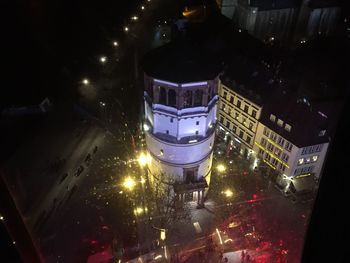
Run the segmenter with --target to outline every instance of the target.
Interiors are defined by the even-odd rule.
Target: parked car
[[[59,182],[60,185],[66,178],[67,178],[69,174],[68,173],[64,173],[61,178]]]
[[[76,171],[74,175],[77,177],[84,171],[84,166],[80,165]]]

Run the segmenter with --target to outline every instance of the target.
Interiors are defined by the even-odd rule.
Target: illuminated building
[[[221,71],[221,65],[214,62],[199,45],[183,41],[175,41],[152,51],[145,57],[143,65],[145,73],[144,78],[145,83],[144,100],[144,122],[146,129],[146,141],[148,152],[150,156],[148,166],[149,173],[156,180],[161,173],[165,174],[169,182],[174,183],[174,190],[180,200],[196,200],[201,207],[204,202],[205,191],[210,182],[216,122],[217,101],[218,99],[217,90],[218,76]]]
[[[316,181],[320,179],[330,141],[333,134],[341,103],[338,99],[319,94],[319,84],[314,80],[315,92],[318,97],[311,100],[300,94],[312,94],[310,90],[305,90],[297,89],[286,80],[279,79],[274,76],[266,63],[256,64],[243,59],[234,63],[220,76],[219,89],[220,104],[218,113],[219,135],[224,137],[229,147],[238,152],[251,161],[254,167],[258,165],[264,174],[270,176],[284,193],[293,195],[297,192],[307,192],[317,186]],[[312,86],[308,80],[308,89]]]
[[[248,32],[251,35],[263,41],[269,42],[280,41],[289,44],[291,39],[296,43],[303,43],[307,40],[315,38],[321,35],[324,36],[334,35],[340,18],[340,8],[336,0],[268,0],[222,0],[220,4],[221,13],[232,20],[237,27]]]

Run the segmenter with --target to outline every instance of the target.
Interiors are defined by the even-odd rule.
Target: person
[[[245,254],[244,250],[242,250],[241,255],[241,261],[244,262],[245,258]]]
[[[250,262],[250,256],[247,252],[246,255],[246,262]]]

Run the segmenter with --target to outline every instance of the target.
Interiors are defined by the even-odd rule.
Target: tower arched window
[[[160,87],[159,85],[159,103],[162,104],[166,104],[166,91],[164,87]]]
[[[192,91],[188,90],[184,92],[183,99],[183,106],[184,108],[189,107],[193,106],[192,105]]]
[[[203,91],[201,90],[197,90],[195,91],[194,102],[194,106],[200,106],[202,105],[202,101]]]
[[[175,90],[174,89],[170,89],[168,92],[168,105],[171,106],[176,107],[176,97],[177,95]]]

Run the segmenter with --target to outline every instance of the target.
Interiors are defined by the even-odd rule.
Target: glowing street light
[[[132,191],[136,185],[136,183],[134,179],[130,177],[129,177],[125,178],[125,179],[123,183],[123,188],[124,186],[127,190]]]
[[[124,27],[124,31],[127,32],[129,31],[129,28],[128,27]]]
[[[233,196],[233,192],[229,189],[226,190],[222,193],[224,193],[226,197],[232,197]]]
[[[138,162],[140,165],[142,167],[146,165],[148,160],[147,155],[143,153],[142,152],[138,158]]]
[[[223,164],[219,164],[216,168],[217,168],[218,172],[223,172],[227,169],[226,168]]]
[[[108,59],[104,56],[102,56],[101,58],[100,56],[100,61],[101,63],[105,63],[107,60]]]
[[[141,6],[141,10],[144,10],[146,8],[143,6]]]
[[[135,215],[139,215],[143,213],[144,211],[145,210],[141,207],[138,207],[135,209],[134,210]]]
[[[113,46],[117,47],[119,45],[117,41],[114,41],[113,44]]]
[[[89,80],[86,78],[82,80],[82,82],[84,85],[88,85],[89,84]]]
[[[138,18],[137,16],[132,16],[131,19],[135,21],[139,19]]]

